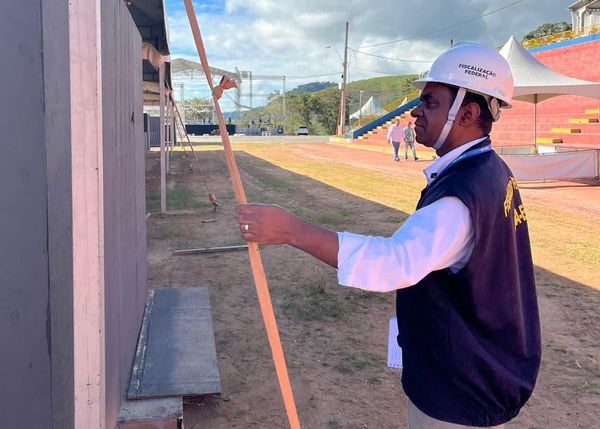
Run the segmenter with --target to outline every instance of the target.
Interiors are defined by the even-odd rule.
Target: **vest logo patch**
[[[519,207],[514,206],[514,194],[515,190],[518,190],[518,185],[515,178],[511,176],[507,184],[506,189],[506,194],[503,206],[504,212],[505,217],[508,217],[511,212],[512,207],[513,221],[515,229],[520,224],[527,221],[525,210],[523,204],[519,204]]]

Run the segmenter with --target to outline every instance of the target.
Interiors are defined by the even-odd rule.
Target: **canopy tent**
[[[528,52],[512,35],[500,51],[501,55],[508,61],[512,71],[514,82],[513,100],[529,102],[534,104],[534,144],[537,148],[536,136],[537,126],[537,103],[558,95],[576,95],[600,99],[600,83],[577,79],[562,75],[552,70],[541,63]]]
[[[388,113],[383,109],[382,109],[380,104],[375,100],[372,95],[364,104],[360,109],[350,115],[350,119],[358,119],[361,117],[371,116],[371,115]]]

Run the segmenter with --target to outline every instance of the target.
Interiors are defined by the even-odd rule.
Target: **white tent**
[[[537,111],[537,103],[552,97],[560,95],[576,95],[600,99],[600,83],[577,79],[562,75],[545,66],[532,56],[512,35],[500,51],[501,55],[508,61],[512,71],[514,82],[514,89],[513,100],[517,100],[534,103],[534,145],[536,145]]]
[[[539,102],[558,95],[577,95],[600,99],[600,83],[577,79],[562,75],[552,70],[541,63],[528,52],[512,35],[500,51],[500,53],[509,63],[513,74],[514,82],[514,90],[513,99],[530,102]]]
[[[371,96],[364,104],[360,109],[350,115],[350,119],[358,119],[361,117],[365,117],[377,114],[377,115],[381,115],[388,112],[381,108],[380,104]]]

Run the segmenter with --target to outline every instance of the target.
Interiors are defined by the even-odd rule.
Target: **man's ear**
[[[478,120],[481,114],[481,110],[479,105],[475,102],[471,102],[461,107],[461,112],[459,118],[459,125],[464,127],[469,126],[475,124]]]

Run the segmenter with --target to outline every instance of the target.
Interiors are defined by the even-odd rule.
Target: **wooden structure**
[[[146,267],[145,149],[143,133],[143,107],[147,84],[169,82],[168,50],[162,1],[82,0],[67,2],[29,1],[0,8],[0,38],[6,61],[0,88],[8,101],[0,106],[0,127],[3,133],[3,155],[0,159],[1,206],[0,239],[0,302],[2,350],[0,354],[0,428],[111,428],[127,424],[126,416],[161,418],[173,428],[182,415],[181,398],[136,403],[137,407],[124,401],[147,296]],[[166,111],[168,92],[159,91]],[[158,58],[161,64],[156,71],[150,62]]]

